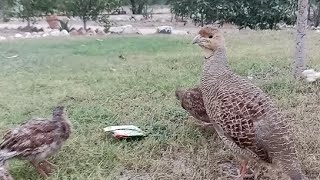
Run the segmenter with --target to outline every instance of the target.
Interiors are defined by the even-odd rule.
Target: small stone
[[[55,37],[60,36],[60,31],[59,30],[55,30],[51,32],[50,31],[50,35]]]
[[[109,30],[110,33],[119,34],[140,34],[139,30],[135,28],[131,25],[127,25],[123,26],[115,27],[110,27]]]
[[[85,35],[86,34],[86,30],[83,30],[85,29],[81,27],[78,31],[78,34],[81,35]]]
[[[33,38],[33,37],[30,32],[26,32],[24,35],[25,38]]]
[[[97,35],[96,34],[96,32],[94,30],[90,29],[89,29],[86,34],[86,35],[91,36]]]
[[[68,31],[64,29],[65,30],[63,30],[59,33],[63,36],[69,36],[69,35]]]
[[[45,37],[49,36],[49,33],[46,33],[42,34],[42,37]]]
[[[1,36],[0,37],[0,41],[6,40],[8,38]]]
[[[106,34],[103,30],[97,29],[96,32],[96,34],[102,36],[106,35]]]
[[[167,34],[171,34],[173,30],[173,27],[169,26],[159,26],[158,28],[157,26],[157,31],[158,33]]]
[[[71,30],[69,34],[69,35],[74,36],[76,36],[80,34],[76,31],[78,30],[73,29],[75,30]]]
[[[24,35],[18,33],[13,36],[16,38],[22,38],[23,36]]]

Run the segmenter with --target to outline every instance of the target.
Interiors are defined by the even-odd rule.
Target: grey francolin
[[[47,161],[47,157],[48,158],[58,152],[62,146],[65,141],[69,138],[71,131],[71,123],[67,116],[65,107],[62,106],[54,107],[52,119],[42,118],[34,118],[18,127],[15,128],[5,134],[3,140],[0,144],[0,162],[5,161],[13,157],[28,160],[36,169],[41,176],[45,178],[49,176],[51,169],[54,165]]]
[[[211,124],[205,108],[204,105],[201,91],[199,87],[198,86],[193,88],[187,89],[176,89],[175,93],[176,97],[180,102],[183,109],[184,109],[192,116],[197,120],[199,121],[199,125],[203,127],[205,127]]]
[[[241,178],[245,176],[248,161],[252,160],[264,162],[270,165],[279,167],[293,180],[305,180],[307,179],[302,172],[300,163],[298,159],[294,140],[292,136],[291,128],[288,123],[281,115],[274,102],[259,88],[247,80],[235,74],[228,65],[225,44],[223,35],[218,28],[208,27],[203,27],[193,41],[194,44],[198,44],[204,51],[205,57],[203,70],[201,80],[201,90],[205,107],[211,123],[222,140],[230,149],[242,159],[241,168]]]

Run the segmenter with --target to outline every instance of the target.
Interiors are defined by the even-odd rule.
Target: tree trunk
[[[87,19],[85,18],[83,18],[83,23],[84,29],[86,32],[87,28]]]
[[[144,3],[140,3],[138,6],[138,8],[136,13],[138,14],[142,14],[143,9],[145,4]]]
[[[315,14],[314,12],[314,20],[315,18],[314,25],[316,27],[318,27],[320,23],[320,2],[317,3],[317,9]]]
[[[200,24],[201,22],[201,27],[204,27],[204,12],[202,10],[200,16],[200,22],[201,20]]]
[[[305,68],[305,56],[306,58],[305,47],[306,31],[307,27],[308,5],[308,0],[299,0],[298,3],[297,20],[297,24],[296,29],[297,27],[296,42],[295,59],[293,71],[294,76],[296,79],[300,79],[301,77],[302,72]]]
[[[135,0],[130,0],[131,4],[131,8],[133,8],[131,10],[133,14],[134,14],[138,13],[136,11],[136,7]]]
[[[313,21],[311,18],[311,12],[310,14],[311,10],[311,4],[309,1],[308,8],[308,21],[314,22]],[[313,13],[313,15],[314,15],[314,14]]]
[[[31,22],[30,17],[28,17],[26,18],[27,22],[27,27],[30,27],[31,25],[31,24],[30,20]]]

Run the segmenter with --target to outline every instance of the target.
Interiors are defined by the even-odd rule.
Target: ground
[[[198,31],[198,27],[193,25],[195,24],[189,19],[186,24],[178,18],[176,20],[170,12],[170,7],[163,5],[155,5],[150,7],[150,9],[153,9],[153,14],[152,18],[146,19],[141,15],[135,15],[131,14],[130,7],[124,7],[124,10],[128,13],[123,15],[110,15],[109,19],[111,23],[111,26],[116,26],[131,25],[139,30],[140,34],[147,34],[154,33],[158,26],[172,26],[177,33],[182,33],[189,32],[193,34]],[[11,18],[11,21],[7,22],[0,22],[0,36],[8,37],[16,34],[17,33],[25,33],[16,29],[19,27],[25,27],[27,24],[27,22],[17,18]],[[78,17],[71,17],[69,22],[69,26],[78,29],[83,27],[83,21]],[[46,17],[39,17],[32,26],[45,29],[48,28],[48,24],[46,21]],[[91,20],[87,22],[87,28],[96,29],[104,29],[104,27],[99,25],[97,22]],[[229,24],[225,24],[224,27],[230,31],[237,31],[237,27]],[[64,16],[59,16],[60,19],[64,19]],[[131,19],[132,15],[136,20]]]
[[[0,42],[0,137],[7,129],[36,116],[50,116],[53,106],[61,103],[68,107],[69,117],[73,124],[73,134],[59,153],[51,159],[58,167],[50,179],[56,180],[61,179],[119,179],[123,180],[136,179],[184,179],[188,180],[215,179],[222,176],[219,164],[226,161],[234,161],[231,153],[212,132],[206,132],[197,127],[175,99],[174,92],[176,87],[189,87],[199,84],[202,62],[200,49],[191,44],[191,36],[109,36],[99,41],[94,38],[47,39]],[[226,33],[226,38],[230,63],[234,71],[240,75],[253,77],[252,81],[264,90],[275,100],[290,123],[294,128],[294,132],[304,171],[310,179],[320,179],[320,140],[317,134],[320,126],[320,105],[319,84],[293,81],[291,73],[294,45],[294,34],[289,31],[261,31],[248,33]],[[135,124],[148,133],[148,137],[140,141],[117,141],[103,132],[103,128],[110,125],[120,125],[123,124]],[[41,179],[32,167],[23,161],[16,160],[10,162],[10,171],[16,179]],[[314,32],[308,32],[308,65],[318,70],[320,61],[319,43],[320,37]],[[118,58],[121,54],[124,58]]]

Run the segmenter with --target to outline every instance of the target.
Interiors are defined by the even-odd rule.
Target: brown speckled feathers
[[[41,169],[40,164],[44,162],[48,165],[53,165],[46,160],[46,159],[59,151],[63,143],[69,138],[71,131],[71,124],[67,116],[65,111],[65,107],[59,106],[54,109],[52,119],[42,118],[35,118],[17,127],[6,133],[0,146],[0,162],[4,162],[9,159],[14,157],[18,157],[20,159],[25,159],[31,162],[31,163],[45,179],[48,175],[48,171]]]
[[[43,119],[37,118],[30,121],[26,123],[21,125],[21,126],[10,131],[4,136],[4,139],[0,146],[0,149],[5,149],[13,152],[13,151],[17,152],[18,156],[24,157],[36,154],[41,153],[47,149],[50,145],[55,143],[58,144],[65,140],[69,137],[70,132],[70,127],[66,122],[60,121],[51,121],[47,119]]]
[[[209,123],[210,121],[203,103],[202,94],[198,86],[193,88],[182,90],[184,89],[177,89],[175,93],[177,98],[181,103],[181,106],[196,119],[204,122]]]
[[[222,33],[220,33],[218,29],[206,27],[199,31],[199,35],[193,41],[205,50],[206,56],[201,81],[201,90],[205,107],[211,122],[216,123],[222,128],[225,136],[231,138],[240,148],[233,147],[238,151],[248,149],[266,162],[279,164],[290,177],[295,180],[300,180],[304,179],[298,159],[294,141],[291,134],[291,130],[286,120],[281,115],[274,102],[259,88],[247,80],[233,73],[229,67],[227,61],[226,50]],[[231,142],[230,146],[234,146]],[[234,152],[240,154],[242,152]]]

